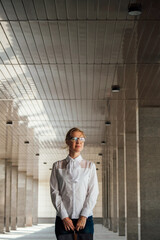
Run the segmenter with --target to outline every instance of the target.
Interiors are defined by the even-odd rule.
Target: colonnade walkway
[[[19,228],[15,231],[8,232],[4,234],[0,234],[0,240],[9,240],[13,239],[24,240],[56,240],[56,238],[54,232],[54,225],[48,224],[39,224],[39,225],[31,227],[21,228]],[[121,237],[117,235],[117,234],[110,231],[104,227],[100,224],[95,224],[95,231],[94,240],[125,240],[125,237]]]

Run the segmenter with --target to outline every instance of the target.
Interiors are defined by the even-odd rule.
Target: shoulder
[[[53,163],[53,168],[65,168],[66,164],[67,164],[66,159],[62,159],[64,160],[59,160]]]
[[[91,169],[95,167],[95,164],[91,161],[83,159],[81,162],[81,167],[84,168],[90,168]]]

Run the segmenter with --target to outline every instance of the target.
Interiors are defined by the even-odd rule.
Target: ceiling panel
[[[47,58],[48,62],[53,63],[57,62],[56,61],[55,54],[53,47],[53,45],[51,37],[51,33],[49,24],[45,22],[41,22],[39,25],[40,29],[40,33],[38,33],[42,35],[43,42],[47,56]],[[37,47],[39,47],[39,44],[37,44]],[[43,63],[43,60],[42,61]]]
[[[24,9],[25,12],[27,16],[27,19],[34,20],[38,19],[37,18],[36,10],[35,9],[35,5],[33,0],[29,0],[27,1],[23,0],[22,2]]]
[[[38,53],[40,58],[40,62],[44,63],[48,63],[49,59],[49,57],[48,57],[44,41],[41,29],[41,23],[37,22],[31,22],[30,25],[33,36],[33,38],[35,42]],[[49,38],[47,42],[50,44],[50,40]],[[42,25],[44,24],[46,23],[42,23]],[[54,56],[51,57],[54,58]],[[50,47],[49,45],[48,47]],[[47,26],[47,23],[46,24]]]
[[[12,1],[8,0],[2,0],[1,3],[3,7],[3,10],[6,14],[8,19],[13,20],[17,20],[17,16],[15,11],[13,7]]]

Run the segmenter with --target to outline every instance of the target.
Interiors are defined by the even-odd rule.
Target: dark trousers
[[[94,227],[93,218],[91,215],[89,218],[88,216],[86,223],[85,228],[78,231],[75,231],[77,236],[77,240],[93,240]],[[67,240],[74,239],[74,234],[72,230],[68,231],[65,230],[63,222],[60,217],[57,216],[56,218],[55,225],[55,233],[58,240]],[[76,226],[78,219],[72,219],[74,225],[76,228]]]

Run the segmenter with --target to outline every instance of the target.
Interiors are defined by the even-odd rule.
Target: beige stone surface
[[[16,230],[17,226],[17,221],[16,223],[17,215],[17,202],[18,190],[17,192],[18,188],[18,167],[16,166],[12,166],[12,170],[11,183],[11,228],[12,230]]]
[[[4,231],[4,225],[5,209],[5,160],[3,159],[1,159],[0,162],[0,188],[1,197],[0,202],[0,233],[3,233]]]

